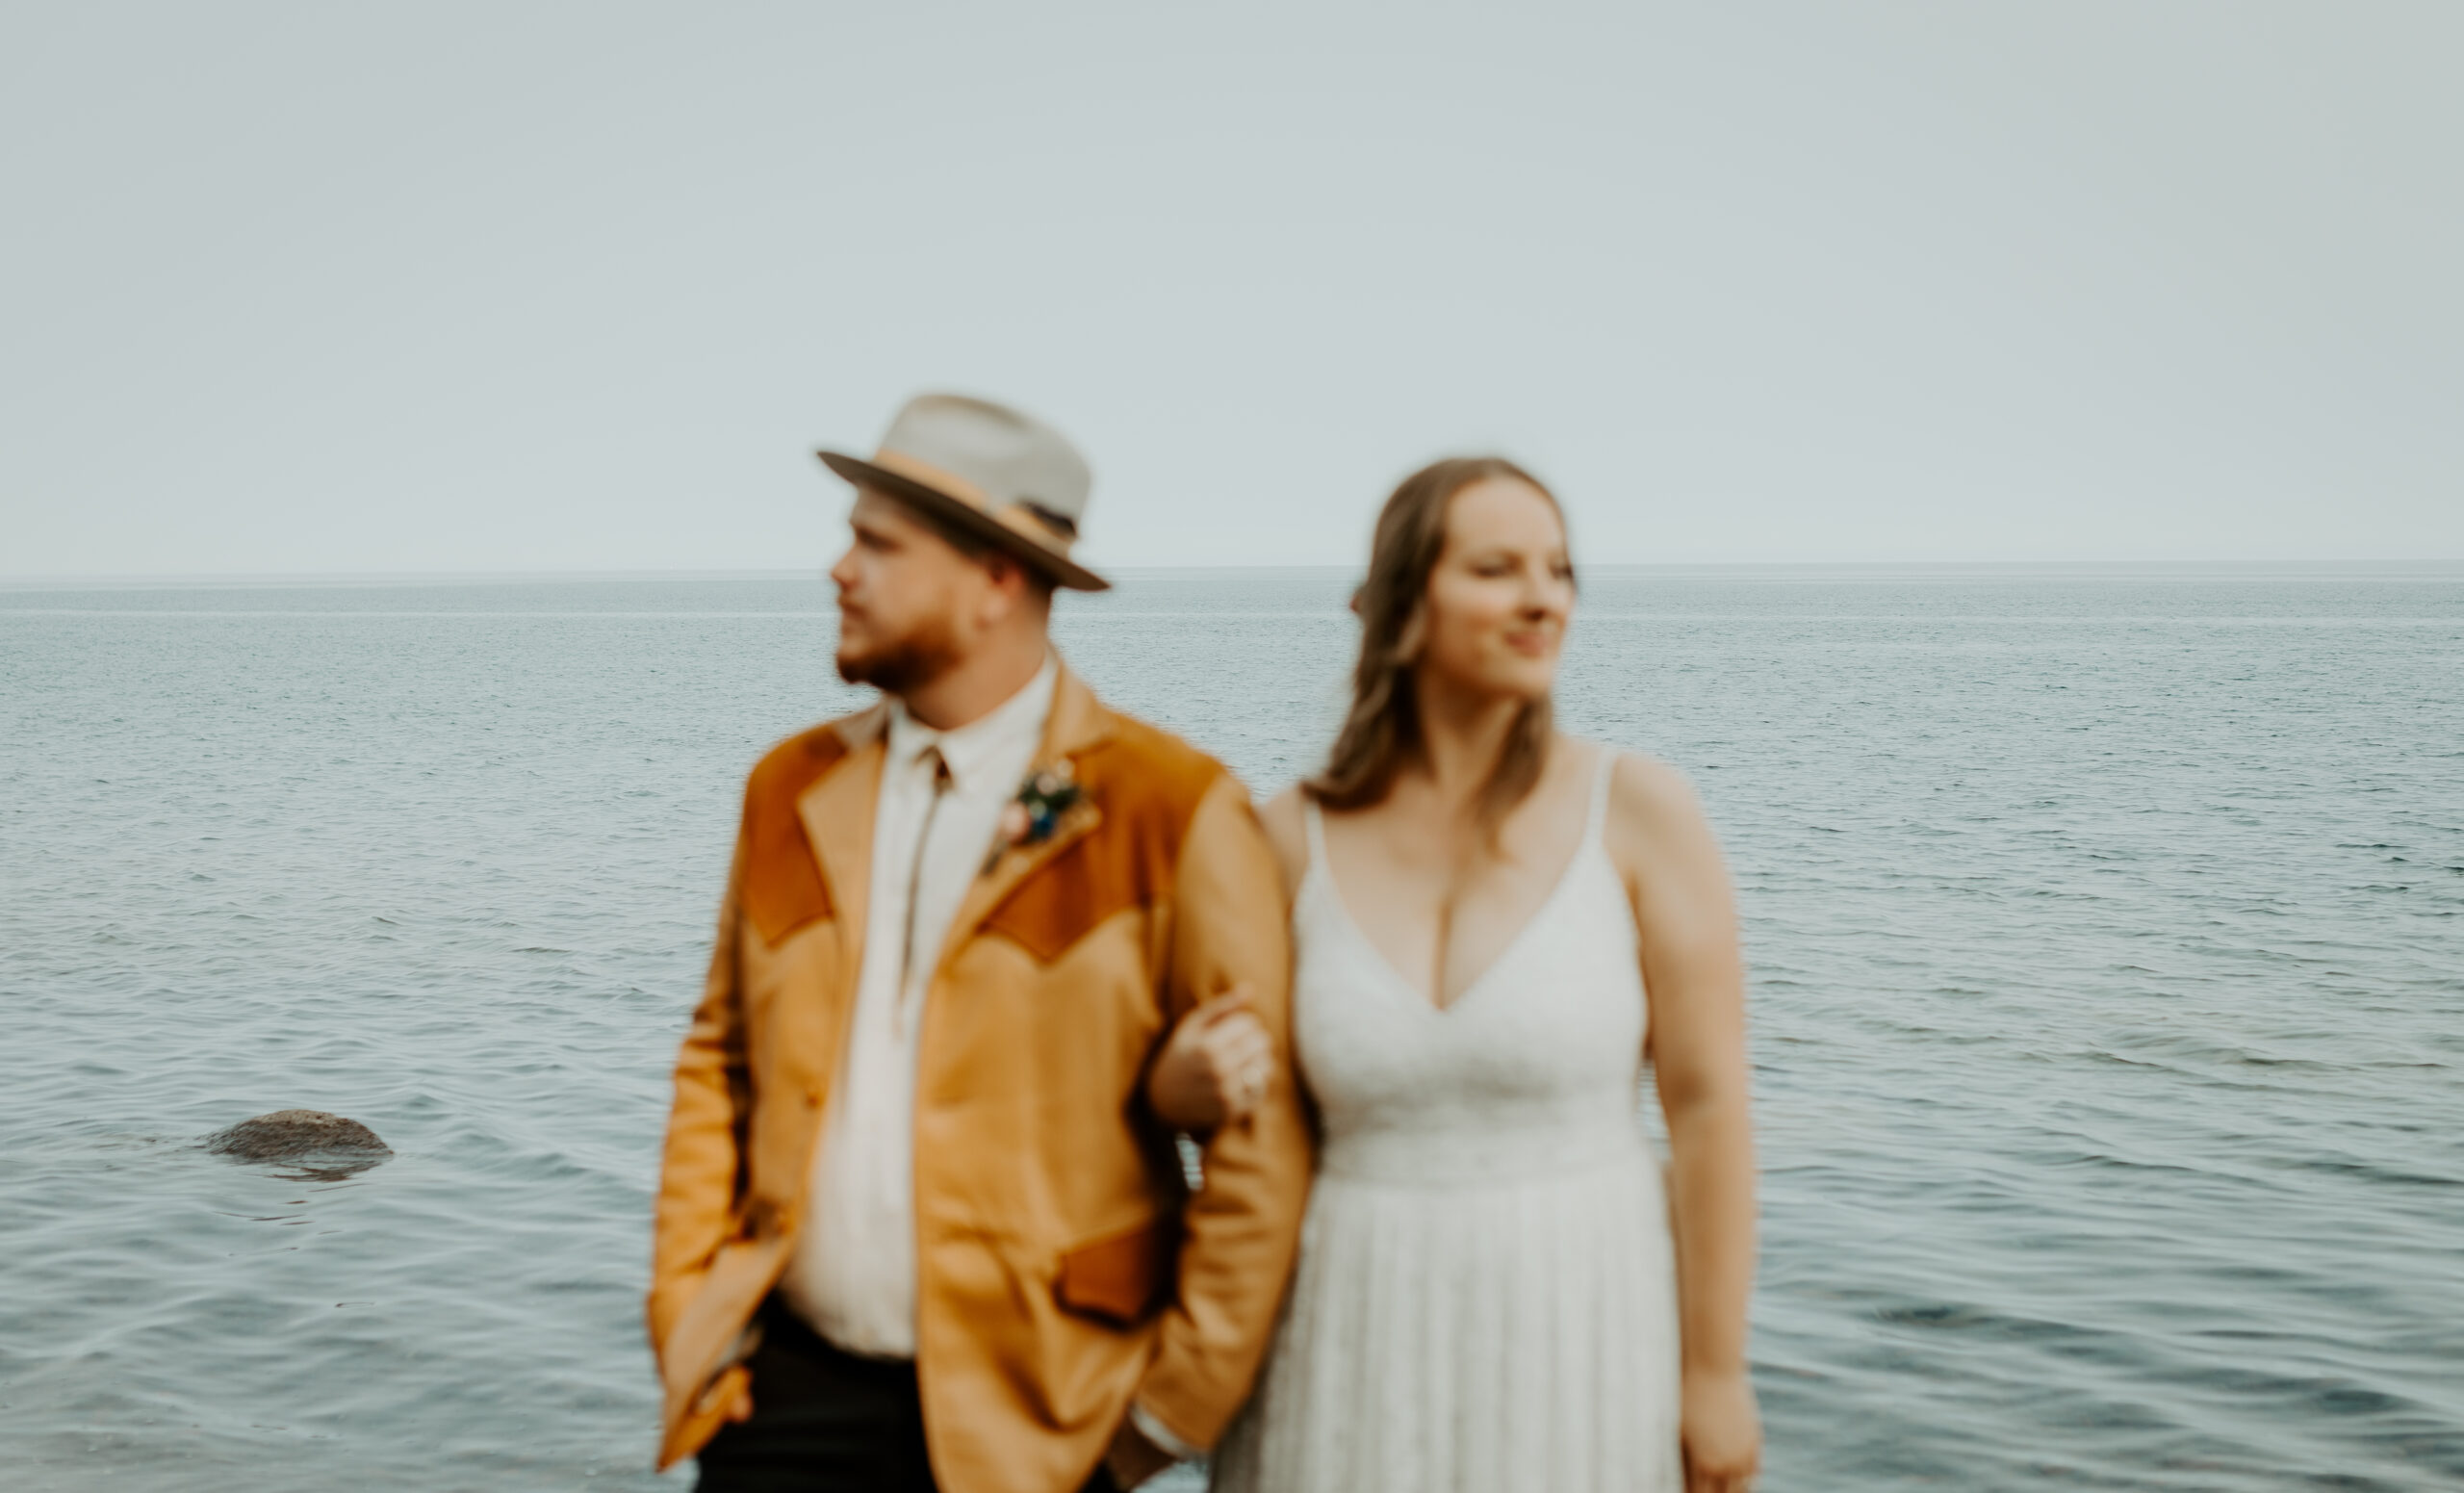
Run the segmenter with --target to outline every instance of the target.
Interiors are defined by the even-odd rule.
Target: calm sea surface
[[[1770,1431],[1768,1489],[2425,1489],[2464,1485],[2464,569],[2354,571],[1603,571],[1588,577],[1561,706],[1571,728],[1670,759],[1694,776],[1728,844],[1747,917],[1767,1226],[1754,1351]],[[227,1490],[683,1488],[648,1473],[655,1402],[637,1312],[668,1067],[700,976],[743,771],[766,742],[855,703],[830,673],[831,598],[817,579],[723,579],[0,590],[0,1473],[10,1489]],[[1353,639],[1341,572],[1134,573],[1112,596],[1064,602],[1063,647],[1103,693],[1210,746],[1265,791],[1315,765]],[[201,1153],[196,1138],[251,1114],[299,1105],[366,1120],[398,1155],[347,1181],[305,1182]]]

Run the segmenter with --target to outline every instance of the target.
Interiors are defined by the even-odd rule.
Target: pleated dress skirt
[[[1671,1242],[1657,1162],[1633,1130],[1547,1144],[1501,1175],[1413,1180],[1348,1173],[1334,1151],[1314,1194],[1282,1324],[1254,1397],[1215,1458],[1214,1487],[1238,1493],[1504,1493],[1508,1490],[1615,1493],[1680,1493],[1677,1312]]]

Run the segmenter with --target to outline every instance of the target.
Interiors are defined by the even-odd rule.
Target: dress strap
[[[1585,837],[1587,844],[1604,843],[1608,795],[1614,768],[1619,754],[1615,748],[1603,744],[1596,748],[1598,759],[1595,767]]]

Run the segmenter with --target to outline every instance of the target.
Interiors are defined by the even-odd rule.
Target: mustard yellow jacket
[[[914,1146],[919,1379],[932,1466],[949,1493],[1065,1493],[1086,1480],[1134,1399],[1189,1443],[1211,1446],[1248,1393],[1286,1285],[1311,1173],[1310,1141],[1289,1068],[1289,936],[1278,874],[1245,790],[1219,764],[1163,732],[1107,709],[1065,668],[1036,766],[1068,760],[1083,794],[1044,842],[1002,849],[968,891],[933,974],[919,1039]],[[749,1396],[750,1322],[789,1261],[857,984],[886,722],[880,707],[787,739],[753,769],[707,986],[680,1049],[656,1208],[649,1324],[665,1391],[661,1467],[694,1454]],[[1172,1022],[1196,1003],[1245,981],[1283,1063],[1263,1107],[1206,1145],[1203,1187],[1190,1194],[1171,1142],[1141,1098],[1144,1068]]]

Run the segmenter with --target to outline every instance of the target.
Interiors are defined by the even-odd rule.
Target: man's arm
[[[1185,1210],[1176,1297],[1162,1320],[1157,1355],[1137,1398],[1139,1415],[1187,1447],[1212,1448],[1247,1395],[1272,1328],[1296,1250],[1312,1167],[1311,1143],[1296,1089],[1291,1051],[1289,923],[1280,875],[1272,853],[1241,784],[1226,774],[1206,793],[1184,841],[1173,897],[1171,941],[1165,983],[1169,1017],[1176,1020],[1216,995],[1243,984],[1250,990],[1249,1007],[1272,1043],[1271,1078],[1252,1112],[1218,1131],[1203,1149],[1204,1185]]]
[[[1150,1068],[1144,1088],[1149,1106],[1168,1126],[1193,1136],[1207,1136],[1225,1122],[1246,1114],[1266,1090],[1247,1081],[1250,1074],[1271,1074],[1276,1054],[1263,1026],[1248,1012],[1247,991],[1236,987],[1232,991],[1214,996],[1178,1020]],[[1268,803],[1258,816],[1281,872],[1284,914],[1288,923],[1295,891],[1307,864],[1301,789],[1295,785]]]
[[[716,941],[703,995],[681,1045],[675,1071],[675,1092],[654,1208],[654,1251],[648,1320],[654,1351],[658,1352],[730,1230],[745,1144],[742,1128],[749,1088],[743,1040],[737,959],[744,843],[740,835],[719,917]]]

